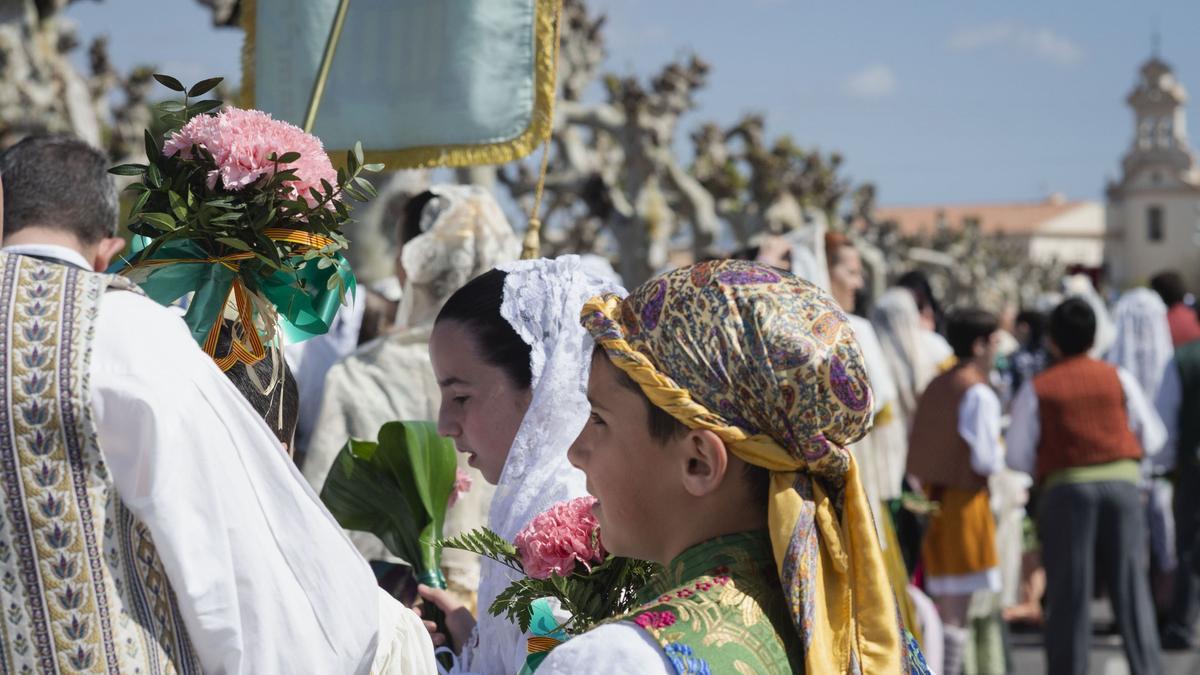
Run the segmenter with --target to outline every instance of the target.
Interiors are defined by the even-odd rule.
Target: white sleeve
[[[637,673],[641,675],[673,675],[676,671],[657,643],[646,631],[630,623],[621,622],[604,625],[573,638],[553,650],[537,670],[540,675],[608,675],[612,673]]]
[[[1162,450],[1154,459],[1155,466],[1166,471],[1173,469],[1177,461],[1179,420],[1182,401],[1182,384],[1177,364],[1172,357],[1164,370],[1160,386],[1155,398],[1155,408],[1165,428],[1166,438]]]
[[[205,672],[236,673],[367,673],[374,657],[379,631],[379,606],[374,576],[291,463],[266,424],[197,345],[178,316],[142,296],[114,290],[103,297],[95,331],[90,386],[99,445],[121,500],[150,532]]]
[[[378,589],[380,628],[379,645],[370,671],[370,675],[415,675],[419,673],[436,673],[438,669],[431,638],[420,617],[411,609],[403,605],[382,589]]]
[[[1001,404],[994,391],[986,384],[976,384],[969,388],[958,406],[958,432],[971,448],[970,461],[972,469],[979,475],[988,476],[999,470],[1004,464],[1004,454],[1001,438]]]
[[[1013,401],[1010,414],[1010,425],[1006,436],[1007,464],[1011,469],[1031,475],[1035,473],[1037,457],[1037,449],[1040,439],[1040,428],[1038,399],[1032,381],[1027,381],[1022,385]]]
[[[850,323],[862,352],[874,400],[874,412],[879,413],[889,404],[893,404],[898,397],[898,391],[876,333],[870,322],[856,315],[850,315]]]
[[[1144,457],[1155,457],[1160,451],[1167,441],[1167,431],[1155,408],[1150,404],[1138,381],[1133,375],[1122,368],[1117,368],[1118,374],[1124,392],[1130,428],[1138,438],[1143,450]]]

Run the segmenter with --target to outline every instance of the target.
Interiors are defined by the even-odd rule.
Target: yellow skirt
[[[988,571],[998,565],[994,517],[990,509],[988,489],[973,491],[951,488],[946,488],[940,498],[940,508],[932,518],[923,543],[922,554],[926,575],[930,577],[944,577],[969,575]]]

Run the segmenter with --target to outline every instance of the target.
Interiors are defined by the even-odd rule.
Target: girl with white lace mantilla
[[[624,293],[622,288],[589,275],[577,255],[508,263],[469,282],[448,300],[436,320],[430,343],[430,356],[442,395],[438,427],[496,489],[486,524],[509,542],[532,518],[558,502],[586,495],[584,475],[570,465],[565,454],[588,420],[590,407],[585,394],[594,342],[578,322],[578,310],[588,298],[606,292]],[[450,643],[461,653],[452,672],[510,675],[519,671],[527,658],[527,643],[519,628],[504,618],[492,616],[486,611],[498,594],[516,579],[515,573],[499,564],[485,559],[481,572],[478,621],[449,593],[421,586],[421,597],[444,610]],[[445,644],[448,637],[438,634],[434,643]]]

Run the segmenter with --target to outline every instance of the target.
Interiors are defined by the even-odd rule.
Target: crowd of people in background
[[[1163,673],[1162,650],[1193,650],[1200,595],[1198,588],[1200,504],[1200,419],[1200,320],[1179,273],[1166,270],[1144,288],[1132,288],[1106,303],[1086,276],[1064,279],[1061,294],[1042,298],[1037,307],[995,314],[970,306],[943,311],[922,272],[908,272],[870,305],[868,326],[855,325],[868,361],[879,344],[888,382],[870,373],[878,396],[875,430],[856,449],[865,474],[882,478],[864,483],[874,496],[884,550],[897,534],[904,574],[893,590],[909,596],[925,652],[935,671],[950,674],[1012,672],[1011,631],[1042,628],[1049,673],[1087,673],[1094,599],[1108,597],[1132,673]],[[825,251],[834,297],[851,297],[863,284],[851,243],[830,234]]]
[[[844,310],[870,318],[851,317],[877,397],[874,430],[854,448],[876,511],[876,522],[900,608],[935,672],[985,674],[1013,672],[1012,631],[1043,630],[1048,673],[1087,673],[1094,599],[1108,597],[1132,673],[1163,673],[1162,651],[1195,649],[1195,625],[1200,612],[1200,417],[1200,320],[1195,302],[1178,271],[1162,271],[1144,287],[1129,289],[1107,302],[1087,275],[1063,278],[1060,292],[1040,297],[1035,305],[993,313],[977,307],[941,308],[929,279],[922,271],[906,271],[880,296],[861,303],[865,282],[860,256],[846,236],[826,233],[820,265],[806,251],[774,245],[744,252],[827,286]]]

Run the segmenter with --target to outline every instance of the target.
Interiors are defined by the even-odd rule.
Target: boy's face
[[[999,354],[1001,346],[1001,332],[998,330],[986,337],[980,338],[976,341],[974,350],[977,358],[981,364],[985,364],[989,368],[995,361]]]
[[[620,373],[601,350],[597,350],[593,358],[588,388],[588,397],[592,407],[591,417],[568,454],[570,461],[587,475],[587,491],[599,500],[593,510],[599,522],[602,541],[607,550],[617,555],[650,560],[662,560],[661,548],[675,509],[686,497],[679,481],[671,480],[677,473],[672,451],[654,439],[649,433],[649,413],[643,397],[626,386],[618,379]]]

